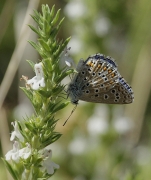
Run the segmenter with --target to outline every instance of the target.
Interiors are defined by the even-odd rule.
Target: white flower
[[[11,134],[10,141],[13,141],[15,138],[16,137],[21,141],[22,141],[23,143],[24,139],[19,130],[17,122],[16,121],[11,123],[13,125],[14,129],[14,130]]]
[[[43,159],[41,170],[43,171],[47,171],[48,174],[53,174],[54,173],[54,169],[59,169],[59,165],[58,165],[55,163],[51,161],[52,153],[52,151],[47,149],[44,149],[43,155],[44,161]]]
[[[29,143],[25,144],[28,145],[26,147],[19,150],[19,157],[21,157],[23,159],[27,159],[31,154],[31,147]]]
[[[30,86],[33,90],[37,90],[41,87],[45,87],[44,74],[43,73],[42,64],[40,63],[37,64],[36,63],[34,67],[36,76],[35,76],[31,79],[27,80],[27,86]]]
[[[69,145],[69,151],[73,154],[77,155],[84,154],[86,151],[88,147],[87,148],[88,145],[86,139],[81,137],[76,137],[76,138],[72,140],[72,141]]]
[[[113,121],[113,126],[116,131],[121,134],[124,134],[131,130],[132,130],[132,129],[134,126],[133,122],[128,118],[126,117],[119,117],[121,118],[117,118],[117,119]]]
[[[67,4],[65,8],[65,12],[68,17],[73,20],[79,18],[80,18],[86,15],[87,11],[87,9],[84,3],[82,2],[80,1],[82,0],[76,0],[72,1]]]
[[[94,28],[97,35],[101,37],[106,36],[104,35],[108,34],[111,24],[109,19],[106,17],[102,15],[101,16],[101,17],[96,18],[96,20],[94,22]]]
[[[75,64],[73,60],[69,55],[69,53],[68,53],[71,48],[69,47],[70,48],[65,48],[63,52],[61,53],[60,58],[60,67],[62,67],[66,66],[75,68]]]
[[[93,136],[97,136],[101,134],[105,134],[108,130],[109,125],[108,122],[108,108],[107,106],[102,104],[103,105],[97,105],[95,108],[95,110],[93,116],[88,119],[87,128],[88,128],[88,132]]]
[[[5,155],[7,162],[9,160],[13,160],[17,162],[18,162],[19,158],[19,144],[16,140],[13,145],[13,149],[7,152],[7,154]]]

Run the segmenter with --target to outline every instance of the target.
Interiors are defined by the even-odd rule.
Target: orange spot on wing
[[[106,65],[103,69],[105,71],[107,69]]]
[[[112,73],[111,76],[114,77],[115,75],[115,73]]]
[[[100,68],[101,68],[101,65],[99,63],[97,67]]]
[[[86,63],[88,64],[86,65],[88,65],[92,67],[95,65],[90,61]]]
[[[109,68],[108,73],[111,73],[113,71],[110,69]]]

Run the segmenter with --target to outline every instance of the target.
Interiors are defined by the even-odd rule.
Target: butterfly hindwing
[[[133,102],[133,98],[134,98],[132,89],[131,88],[125,80],[125,79],[121,77],[120,73],[118,71],[117,66],[113,59],[109,57],[104,58],[104,55],[98,54],[91,56],[85,61],[79,63],[81,63],[78,67],[78,74],[76,74],[74,78],[70,84],[68,88],[68,92],[72,102],[78,102],[78,100],[82,100],[84,101],[97,103],[116,104],[125,104]]]

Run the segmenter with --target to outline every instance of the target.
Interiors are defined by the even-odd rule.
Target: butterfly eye
[[[101,84],[100,87],[104,87],[104,84]]]
[[[95,76],[95,72],[93,72],[92,75]]]
[[[95,97],[98,97],[100,95],[96,94]]]
[[[91,84],[87,83],[87,85],[86,83],[87,87]]]
[[[82,72],[83,76],[85,73],[83,70]]]

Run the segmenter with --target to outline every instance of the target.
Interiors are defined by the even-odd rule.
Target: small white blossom
[[[27,159],[31,154],[31,147],[29,143],[25,144],[28,145],[26,147],[19,150],[19,157],[21,157],[23,159]]]
[[[88,131],[90,134],[90,135],[94,136],[98,136],[98,135],[107,133],[109,127],[108,120],[108,108],[107,106],[102,104],[103,105],[97,105],[95,108],[94,114],[88,119],[88,121],[87,125]]]
[[[60,58],[60,67],[62,67],[66,66],[75,68],[75,64],[73,60],[69,55],[69,53],[68,53],[71,48],[65,48],[65,50],[61,53]]]
[[[6,153],[5,157],[7,161],[9,160],[13,160],[17,162],[18,162],[19,158],[19,144],[16,140],[13,145],[13,149],[7,152],[7,155]]]
[[[41,170],[43,171],[47,171],[48,174],[53,174],[54,173],[54,169],[59,169],[59,165],[51,161],[52,153],[52,151],[47,149],[44,149],[43,155],[44,161],[43,159]]]
[[[117,118],[114,122],[113,120],[113,126],[116,131],[121,134],[124,134],[130,131],[134,126],[133,122],[128,118],[126,117],[121,117]]]
[[[22,141],[23,143],[24,139],[22,135],[19,130],[17,122],[16,121],[11,123],[13,125],[14,129],[14,130],[11,134],[10,141],[13,141],[15,138],[16,137],[21,141]]]
[[[74,20],[85,16],[87,12],[87,9],[85,4],[79,0],[75,0],[70,2],[66,5],[65,9],[65,13],[70,19]]]
[[[87,150],[88,146],[87,141],[85,138],[79,137],[81,138],[77,137],[76,138],[72,140],[72,141],[69,145],[69,150],[72,154],[77,155],[84,154]]]
[[[31,79],[27,80],[27,86],[30,86],[33,90],[37,90],[41,87],[45,87],[44,74],[43,73],[42,64],[40,63],[37,64],[36,63],[34,67],[36,76],[35,76]]]
[[[96,34],[100,37],[102,37],[108,34],[109,32],[109,31],[111,24],[109,18],[106,17],[102,15],[100,16],[99,17],[95,19],[94,23],[94,27]]]

